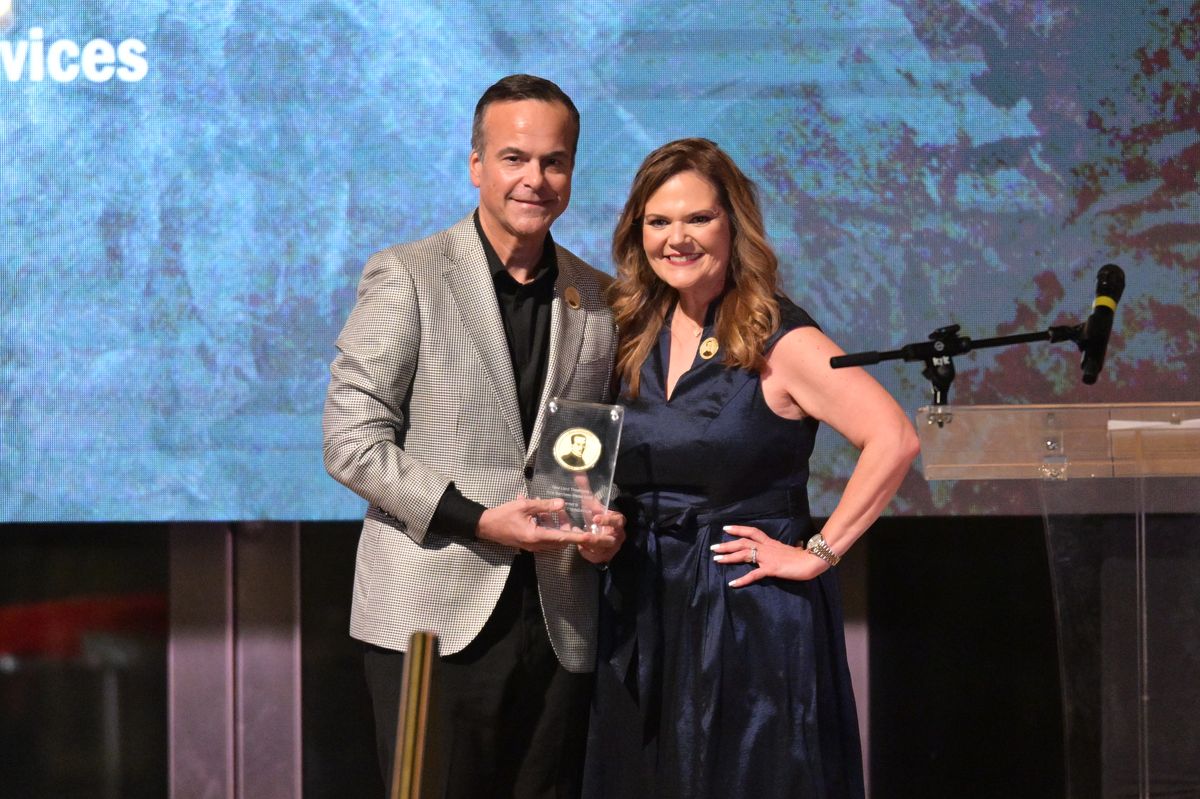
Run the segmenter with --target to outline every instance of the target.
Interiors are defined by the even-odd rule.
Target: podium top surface
[[[1112,404],[925,406],[918,410],[916,422],[921,443],[923,469],[927,480],[972,479],[1026,479],[1059,480],[1087,478],[1200,476],[1200,402],[1186,403],[1118,403]]]

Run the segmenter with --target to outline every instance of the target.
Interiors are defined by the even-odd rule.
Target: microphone
[[[1090,385],[1095,383],[1103,365],[1113,322],[1115,310],[1125,288],[1125,278],[1123,270],[1115,264],[1105,264],[1098,272],[1096,294],[1091,313],[1085,324],[1082,334],[1082,347],[1083,353],[1081,365],[1083,383]]]

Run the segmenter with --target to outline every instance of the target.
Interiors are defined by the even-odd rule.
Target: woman
[[[620,332],[618,364],[626,413],[616,476],[630,521],[630,544],[614,564],[610,600],[619,608],[612,638],[603,644],[611,671],[601,675],[593,717],[590,786],[598,795],[673,797],[862,797],[862,766],[836,580],[832,568],[890,501],[918,451],[915,433],[898,403],[862,369],[831,370],[828,360],[842,352],[807,315],[779,292],[777,259],[767,243],[753,184],[713,142],[686,138],[657,149],[642,164],[613,237],[618,275],[611,296]],[[862,451],[839,502],[819,535],[813,528],[806,499],[807,466],[819,420],[828,423]],[[622,708],[618,680],[637,698],[637,712]]]

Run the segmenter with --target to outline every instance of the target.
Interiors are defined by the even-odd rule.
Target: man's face
[[[489,239],[498,249],[524,242],[541,242],[555,220],[567,207],[570,197],[573,162],[572,147],[575,130],[567,108],[561,104],[532,100],[492,103],[485,110],[482,123],[483,153],[472,152],[470,159],[470,176],[480,195],[480,221]]]
[[[572,452],[577,456],[582,457],[587,443],[586,437],[580,435],[572,436]]]

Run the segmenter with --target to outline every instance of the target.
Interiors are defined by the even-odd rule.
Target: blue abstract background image
[[[651,149],[673,138],[700,135],[718,141],[757,182],[787,291],[848,351],[894,349],[953,322],[975,339],[1083,321],[1101,264],[1120,263],[1128,280],[1101,380],[1082,386],[1076,346],[1039,343],[960,356],[951,402],[968,404],[1195,400],[1200,370],[1200,225],[1196,184],[1200,155],[1200,3],[931,0],[766,3],[652,2],[471,3],[467,2],[70,2],[0,1],[0,520],[352,519],[363,503],[323,473],[320,418],[336,336],[351,307],[361,266],[372,251],[439,230],[473,210],[475,195],[467,174],[471,113],[481,91],[504,74],[526,71],[553,79],[574,98],[584,119],[571,206],[554,228],[557,240],[610,273],[609,240],[636,167]],[[60,80],[32,69],[34,54],[86,51],[94,40],[144,43],[145,77]],[[1003,490],[968,486],[933,492],[914,471],[893,513],[1021,511]],[[853,463],[853,450],[827,430],[813,465],[814,509],[828,514]],[[891,362],[871,369],[911,414],[930,399],[919,365]]]

